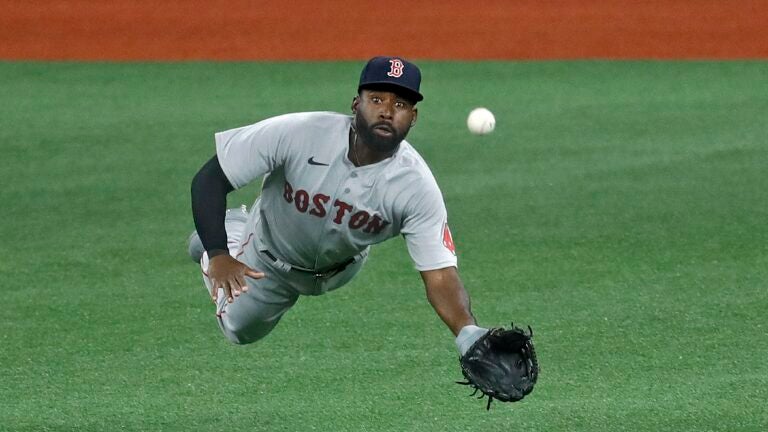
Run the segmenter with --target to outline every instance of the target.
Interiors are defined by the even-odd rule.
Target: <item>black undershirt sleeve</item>
[[[195,227],[205,249],[211,257],[228,252],[227,243],[227,235],[224,222],[226,212],[227,194],[234,189],[222,169],[217,156],[214,156],[201,168],[192,180],[191,195],[192,210]]]

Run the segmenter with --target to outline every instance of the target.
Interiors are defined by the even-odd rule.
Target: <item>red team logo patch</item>
[[[389,60],[391,65],[390,71],[387,74],[388,76],[398,78],[402,76],[403,74],[404,65],[402,61],[398,59]]]
[[[443,232],[443,243],[446,248],[451,251],[454,255],[456,254],[455,250],[455,246],[452,237],[451,232],[447,224],[448,223],[444,223]]]

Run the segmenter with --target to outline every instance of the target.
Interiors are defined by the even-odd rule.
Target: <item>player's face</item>
[[[390,153],[396,150],[399,144],[407,135],[417,118],[417,110],[412,102],[394,93],[381,90],[371,90],[363,89],[359,96],[354,99],[352,107],[355,114],[355,126],[358,134],[367,144],[377,151],[384,153]]]

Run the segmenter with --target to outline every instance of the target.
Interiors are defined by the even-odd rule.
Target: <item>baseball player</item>
[[[205,284],[216,306],[217,321],[225,337],[237,344],[253,343],[266,336],[302,295],[320,295],[348,283],[365,263],[370,246],[403,234],[410,255],[423,280],[430,304],[455,336],[461,354],[487,330],[477,326],[470,309],[470,301],[457,272],[457,261],[441,192],[427,164],[405,138],[417,119],[421,73],[416,65],[398,57],[374,57],[364,66],[351,108],[352,116],[328,112],[293,113],[267,119],[254,124],[215,134],[216,154],[197,173],[192,183],[192,208],[196,231],[190,238],[190,254],[201,263]],[[226,194],[263,177],[262,192],[252,207],[226,210]]]

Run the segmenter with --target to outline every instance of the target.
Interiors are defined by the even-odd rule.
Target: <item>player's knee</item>
[[[267,335],[270,331],[255,333],[252,331],[249,332],[240,330],[241,331],[225,331],[224,333],[228,340],[234,344],[239,345],[245,345],[254,343],[260,340]]]
[[[236,323],[229,322],[225,319],[220,321],[220,325],[223,332],[227,339],[234,344],[241,345],[251,344],[260,340],[270,333],[276,324],[276,322],[256,322],[252,321],[245,325],[239,325]]]
[[[230,342],[236,345],[245,345],[253,343],[259,340],[261,338],[255,338],[251,336],[239,333],[224,332],[225,335]]]

